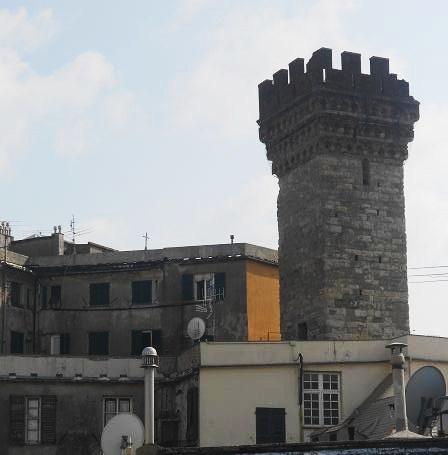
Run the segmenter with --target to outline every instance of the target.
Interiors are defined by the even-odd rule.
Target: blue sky
[[[121,249],[143,248],[143,233],[149,232],[151,247],[227,242],[232,232],[237,240],[277,247],[276,206],[277,184],[257,135],[257,84],[298,56],[308,58],[315,49],[324,46],[334,48],[334,66],[339,66],[338,52],[346,50],[362,53],[365,65],[372,54],[391,58],[391,70],[410,82],[411,92],[421,103],[421,114],[405,171],[409,267],[448,265],[446,227],[448,219],[446,173],[448,165],[444,131],[448,123],[448,95],[446,87],[448,33],[445,22],[448,15],[447,1],[384,1],[188,0],[163,2],[144,0],[126,1],[1,1],[0,6],[0,177],[4,187],[1,219],[11,220],[16,239],[38,232],[47,233],[58,223],[67,231],[72,213],[84,235],[78,241],[91,240]],[[410,277],[411,328],[418,332],[448,336],[444,316],[448,281],[416,284],[412,282],[443,279],[445,275]],[[410,275],[448,272],[448,268],[409,270]]]

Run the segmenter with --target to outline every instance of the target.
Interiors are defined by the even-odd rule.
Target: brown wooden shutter
[[[41,401],[41,442],[43,443],[52,444],[56,443],[56,406],[57,400],[56,396],[42,396]]]
[[[10,441],[12,445],[24,444],[25,438],[25,400],[24,396],[10,395],[10,427],[9,431]]]

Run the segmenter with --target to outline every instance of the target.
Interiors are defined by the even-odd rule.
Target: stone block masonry
[[[272,161],[272,171],[279,179],[278,209],[281,327],[283,339],[364,339],[389,338],[409,332],[403,175],[403,163],[407,156],[407,145],[413,138],[413,125],[419,116],[419,103],[410,96],[408,83],[389,73],[389,60],[377,57],[370,58],[370,74],[361,74],[361,55],[348,52],[342,52],[342,70],[332,68],[332,49],[322,48],[315,52],[305,67],[303,59],[296,59],[289,66],[289,70],[282,69],[259,85],[259,138],[266,146],[268,160]]]

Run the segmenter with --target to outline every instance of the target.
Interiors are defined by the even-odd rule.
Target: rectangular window
[[[256,407],[256,444],[279,443],[286,443],[285,426],[285,408],[272,408]]]
[[[24,352],[24,333],[20,332],[11,331],[11,339],[10,350],[11,354],[23,354]]]
[[[103,425],[105,426],[110,419],[119,413],[128,413],[132,412],[132,399],[128,397],[108,397],[104,399],[103,410]]]
[[[51,335],[50,342],[50,355],[62,355],[70,353],[70,334],[66,333],[61,334],[57,334]]]
[[[56,396],[51,395],[37,396],[30,396],[10,395],[10,420],[9,424],[10,432],[10,441],[12,445],[35,444],[56,444],[56,410],[57,400]]]
[[[224,300],[225,290],[225,273],[208,273],[204,274],[184,274],[182,277],[182,292],[184,301],[193,300],[197,300],[201,301],[208,300]]]
[[[110,283],[91,283],[90,286],[90,306],[105,306],[109,305],[109,293]]]
[[[26,398],[25,430],[25,442],[29,444],[38,444],[41,440],[41,436],[40,432],[41,428],[41,403],[40,398],[34,397],[30,398]]]
[[[41,290],[40,294],[41,300],[41,306],[42,308],[46,308],[48,302],[47,301],[47,287],[45,286],[41,286]]]
[[[155,348],[160,355],[162,347],[161,342],[161,330],[133,330],[131,333],[131,355],[140,356],[144,347],[151,346]]]
[[[143,281],[132,281],[132,304],[148,304],[152,303],[153,299],[153,294],[152,290],[153,282],[150,280]]]
[[[203,274],[199,275],[194,275],[194,300],[211,300],[214,293],[214,274]]]
[[[50,291],[50,298],[49,305],[55,307],[59,307],[61,303],[61,286],[59,285],[54,285],[56,286],[51,286]]]
[[[109,355],[109,332],[90,332],[89,335],[89,355]]]
[[[304,374],[303,395],[304,425],[321,426],[331,426],[339,423],[340,415],[340,375],[337,373],[328,373],[306,372]]]
[[[16,306],[18,307],[22,306],[21,303],[21,284],[17,282],[10,282],[10,302],[12,306]]]

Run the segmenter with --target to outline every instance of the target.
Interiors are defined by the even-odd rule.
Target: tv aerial
[[[432,426],[432,421],[434,420],[433,411],[442,396],[443,398],[446,393],[446,384],[443,375],[437,368],[430,366],[424,366],[415,372],[411,377],[406,387],[406,400],[407,416],[409,421],[423,431]]]
[[[136,449],[142,446],[144,441],[144,427],[141,421],[136,415],[129,413],[119,413],[108,421],[102,433],[101,440],[101,447],[104,455],[133,455],[136,453]]]
[[[193,317],[189,322],[187,328],[187,333],[190,338],[195,341],[199,340],[200,339],[204,336],[206,327],[204,320],[198,317]]]

